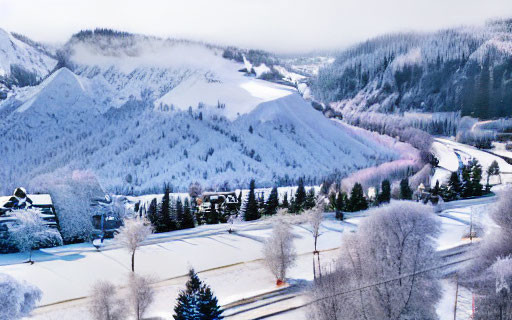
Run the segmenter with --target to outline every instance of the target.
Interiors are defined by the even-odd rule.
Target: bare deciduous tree
[[[124,225],[120,228],[119,233],[115,238],[123,247],[131,253],[131,266],[132,272],[134,272],[135,264],[135,254],[137,249],[141,244],[152,232],[151,224],[145,219],[135,219],[124,219]]]
[[[275,220],[271,236],[265,242],[263,252],[264,250],[265,263],[269,269],[276,278],[278,284],[284,281],[286,276],[287,270],[294,265],[296,257],[295,249],[293,243],[293,236],[290,224],[282,217]]]
[[[154,299],[154,289],[150,285],[150,278],[131,274],[129,281],[129,299],[134,311],[135,319],[141,320],[143,316]]]
[[[126,305],[123,299],[119,298],[116,288],[112,283],[105,281],[98,281],[93,287],[91,295],[91,302],[89,308],[91,314],[94,320],[120,320],[125,319],[126,311]]]
[[[312,318],[318,320],[345,319],[386,320],[409,319],[436,319],[435,305],[440,297],[440,286],[432,272],[420,272],[435,266],[436,256],[436,238],[439,233],[439,223],[430,207],[407,201],[397,201],[389,205],[371,210],[367,219],[363,221],[355,234],[345,234],[340,258],[332,272],[316,281],[313,293],[313,302]]]
[[[318,240],[319,236],[321,235],[320,228],[323,218],[323,207],[324,199],[322,196],[317,202],[314,208],[311,209],[306,212],[308,222],[311,228],[311,232],[314,240],[313,263],[314,278],[316,279],[317,275],[317,270],[318,268],[318,273],[321,277],[320,257],[320,253],[317,248]],[[317,264],[316,266],[315,259],[315,255],[317,259]]]

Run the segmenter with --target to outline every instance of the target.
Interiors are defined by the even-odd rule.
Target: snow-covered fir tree
[[[209,286],[202,282],[193,269],[189,269],[189,279],[186,284],[186,289],[181,291],[178,296],[174,310],[173,318],[176,320],[219,320],[223,319],[222,310],[218,304],[217,298],[213,294]]]

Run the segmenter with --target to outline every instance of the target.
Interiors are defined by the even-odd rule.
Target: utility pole
[[[470,242],[472,245],[473,233],[473,208],[471,208],[470,217],[470,235],[469,233],[470,238]]]
[[[454,320],[456,320],[457,305],[458,299],[458,291],[459,287],[458,280],[458,273],[456,273],[455,282],[456,280],[456,291],[455,295],[454,312]]]

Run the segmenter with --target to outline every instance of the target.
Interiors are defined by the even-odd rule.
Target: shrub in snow
[[[10,238],[11,240],[20,252],[29,252],[29,262],[32,262],[32,250],[43,247],[49,247],[62,245],[62,239],[59,233],[56,229],[49,228],[40,216],[40,210],[29,208],[25,209],[16,210],[12,212],[14,216],[17,220],[13,226],[9,229]]]
[[[33,179],[31,183],[32,189],[42,192],[49,193],[52,197],[53,201],[59,221],[60,231],[65,243],[85,241],[91,239],[93,228],[92,221],[92,217],[94,210],[91,206],[91,200],[104,198],[104,193],[97,179],[91,172],[85,171],[78,171],[58,170],[52,173],[41,175]]]
[[[30,315],[31,311],[35,308],[36,304],[42,297],[42,292],[36,287],[25,282],[21,282],[6,274],[0,274],[0,319],[11,320],[21,319],[22,318]]]
[[[114,285],[109,282],[103,281],[98,281],[93,287],[91,294],[91,298],[89,310],[94,320],[121,320],[125,319],[126,311],[126,304],[124,299],[120,298]]]
[[[129,280],[129,300],[136,320],[141,320],[149,307],[154,300],[154,289],[150,285],[150,280],[148,277],[144,277],[133,274],[131,274]]]
[[[396,201],[388,205],[370,210],[369,215],[360,225],[356,233],[344,233],[341,254],[333,270],[324,270],[324,275],[316,281],[312,293],[313,304],[310,318],[318,320],[345,319],[384,319],[388,320],[407,319],[437,319],[435,306],[440,296],[440,286],[432,272],[421,272],[436,266],[436,238],[440,231],[439,223],[431,208],[414,202]]]
[[[278,284],[285,280],[288,269],[294,265],[296,258],[296,254],[293,242],[293,236],[290,224],[282,217],[280,217],[274,221],[273,229],[270,237],[265,241],[263,250],[265,263],[271,273],[275,276]]]
[[[119,229],[119,233],[115,236],[115,240],[119,242],[123,247],[131,253],[131,266],[132,272],[134,272],[135,264],[135,254],[137,249],[141,244],[152,232],[151,224],[145,219],[124,219],[124,225]]]

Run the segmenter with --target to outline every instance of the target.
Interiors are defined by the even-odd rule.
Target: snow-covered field
[[[153,235],[136,254],[136,272],[153,276],[157,293],[156,301],[150,311],[150,315],[167,318],[171,315],[175,297],[186,281],[185,275],[191,266],[200,272],[200,276],[211,285],[223,305],[240,299],[275,290],[274,280],[262,263],[262,242],[271,232],[271,219],[264,219],[256,222],[235,224],[237,232],[233,234],[227,233],[228,225],[208,225],[189,230]],[[56,248],[39,250],[34,254],[35,264],[22,263],[26,257],[22,254],[7,254],[0,257],[0,271],[39,286],[45,292],[39,307],[34,314],[34,319],[66,319],[73,315],[74,319],[88,319],[87,300],[91,284],[100,279],[107,279],[123,286],[130,271],[130,255],[111,240],[102,251],[98,251],[89,244],[70,245]],[[486,206],[493,204],[493,197],[451,202],[440,218],[442,223],[442,233],[438,241],[440,250],[467,243],[468,239],[461,239],[469,230],[468,222],[471,218],[471,210],[481,212],[481,220],[485,219]],[[342,222],[335,220],[332,214],[327,214],[322,226],[322,235],[319,239],[323,262],[327,263],[337,256],[336,250],[341,244],[342,232],[352,232],[365,217],[361,214]],[[297,223],[292,230],[295,236],[294,243],[300,256],[295,267],[290,274],[292,282],[312,280],[311,254],[313,247],[312,237],[306,224]],[[298,314],[299,309],[292,314]]]

